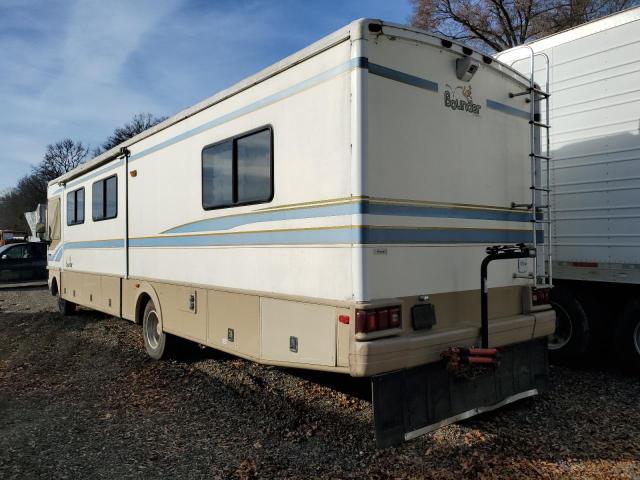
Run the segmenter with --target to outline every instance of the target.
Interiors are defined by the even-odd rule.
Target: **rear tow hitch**
[[[494,348],[473,348],[451,347],[441,354],[441,357],[447,361],[447,371],[454,376],[463,376],[467,377],[482,373],[484,369],[497,369],[500,365],[500,354],[498,350]]]

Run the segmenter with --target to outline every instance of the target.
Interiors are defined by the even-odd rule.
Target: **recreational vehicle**
[[[496,57],[528,75],[533,69],[537,83],[551,93],[549,104],[551,175],[551,247],[554,253],[552,264],[555,288],[551,291],[551,300],[557,312],[557,328],[549,344],[552,354],[561,360],[582,359],[591,352],[614,353],[621,365],[640,371],[640,225],[640,137],[638,127],[640,104],[640,8],[633,8],[501,53]]]
[[[51,182],[48,187],[49,285],[66,315],[79,304],[141,324],[146,350],[155,360],[166,356],[178,337],[264,364],[322,370],[372,378],[377,442],[382,446],[401,442],[456,420],[538,393],[547,386],[547,336],[555,330],[555,314],[547,302],[548,280],[540,254],[545,229],[531,205],[541,191],[531,146],[538,143],[532,116],[541,99],[524,76],[501,63],[463,46],[408,27],[360,19],[263,71],[182,112]]]

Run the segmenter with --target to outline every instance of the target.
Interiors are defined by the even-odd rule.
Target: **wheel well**
[[[148,302],[151,301],[151,297],[146,293],[142,292],[137,300],[135,314],[135,323],[142,324],[143,317],[144,311]]]
[[[56,277],[53,277],[51,283],[51,287],[50,291],[52,296],[57,296],[58,294],[58,289]]]

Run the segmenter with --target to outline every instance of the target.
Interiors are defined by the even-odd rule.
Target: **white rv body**
[[[480,317],[480,267],[487,245],[530,243],[532,236],[528,213],[511,209],[511,202],[524,203],[529,197],[529,132],[527,103],[508,94],[527,85],[519,73],[476,53],[471,54],[479,69],[471,83],[456,79],[456,60],[464,55],[458,45],[444,47],[440,39],[412,29],[371,20],[360,20],[239,84],[166,121],[105,154],[50,183],[49,200],[62,199],[62,234],[49,251],[50,282],[64,299],[140,322],[142,300],[151,299],[161,311],[163,331],[264,363],[330,370],[365,376],[440,361],[440,354],[452,345],[479,345]],[[203,148],[267,128],[272,139],[272,198],[260,203],[213,209],[203,207]],[[530,307],[530,280],[513,277],[531,270],[531,259],[494,262],[489,278],[491,344],[498,347],[545,338],[555,328],[552,310]],[[93,222],[90,205],[95,181],[118,175],[118,217]],[[366,333],[355,331],[356,310],[397,305],[403,310],[399,328]],[[68,226],[64,219],[68,194],[85,187],[85,223]],[[435,305],[436,324],[427,330],[413,331],[411,308],[423,301]]]
[[[552,173],[551,178],[551,211],[554,257],[553,268],[554,282],[564,290],[557,300],[565,311],[573,309],[567,304],[578,302],[586,313],[570,315],[575,335],[561,347],[574,357],[602,343],[610,343],[640,366],[640,327],[627,326],[633,314],[629,310],[637,297],[636,285],[640,284],[640,134],[640,8],[633,8],[530,43],[527,47],[517,47],[497,54],[496,58],[529,76],[529,47],[535,52],[535,79],[542,89],[546,82],[546,63],[542,55],[549,57],[549,75]],[[573,348],[573,341],[581,345]]]

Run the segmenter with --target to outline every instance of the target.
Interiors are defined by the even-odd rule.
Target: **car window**
[[[31,257],[37,259],[42,259],[46,258],[46,249],[45,244],[37,243],[33,243],[29,245],[30,253]]]
[[[19,246],[14,246],[6,250],[3,254],[3,257],[5,254],[7,259],[18,259],[29,258],[27,246],[25,245],[17,245]]]

